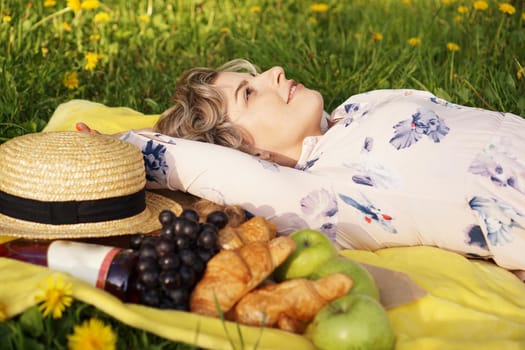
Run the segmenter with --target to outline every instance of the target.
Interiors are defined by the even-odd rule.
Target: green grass
[[[159,113],[169,106],[174,82],[184,69],[197,65],[216,66],[235,57],[249,58],[263,69],[276,65],[283,66],[290,77],[322,92],[327,110],[331,110],[352,94],[379,88],[409,88],[426,89],[453,102],[525,115],[525,37],[524,2],[511,0],[516,11],[511,15],[500,12],[497,1],[487,1],[488,9],[477,12],[472,5],[473,1],[446,0],[370,0],[326,1],[327,12],[312,12],[311,1],[248,0],[152,1],[127,0],[101,2],[99,8],[75,13],[67,8],[65,0],[57,0],[53,7],[44,7],[44,1],[27,1],[1,0],[0,7],[0,142],[21,134],[41,130],[58,104],[76,98],[87,99],[115,106],[126,106],[148,113]],[[77,72],[79,81],[78,88],[69,90],[62,82],[67,72]],[[101,54],[101,59],[93,70],[85,70],[85,56],[89,53]],[[94,23],[95,14],[106,11],[110,22]],[[406,42],[411,37],[421,38],[421,45],[413,47]],[[447,50],[447,42],[457,43],[461,50],[454,52]],[[373,33],[382,33],[382,41],[373,40]],[[467,6],[467,13],[459,13],[458,6]]]
[[[2,350],[19,350],[23,349],[34,350],[45,350],[49,349],[62,350],[67,350],[68,338],[74,332],[73,328],[89,318],[96,318],[102,321],[106,326],[110,326],[112,330],[116,335],[116,349],[137,350],[199,350],[193,345],[172,342],[142,330],[134,329],[125,326],[106,314],[90,305],[75,300],[72,305],[67,309],[61,318],[55,320],[49,315],[44,318],[36,305],[15,318],[0,323],[0,337],[2,341]]]
[[[169,106],[174,82],[183,71],[194,66],[217,66],[228,60],[240,57],[250,59],[263,70],[275,65],[282,65],[290,77],[323,93],[326,110],[330,111],[352,94],[379,88],[407,88],[426,89],[454,103],[511,112],[525,116],[525,3],[520,0],[509,1],[517,11],[509,16],[498,9],[499,1],[487,0],[488,10],[475,11],[470,0],[371,0],[325,1],[327,12],[313,12],[310,7],[315,1],[252,0],[176,0],[170,1],[114,0],[101,2],[99,8],[75,13],[66,7],[66,0],[57,0],[53,7],[44,7],[44,1],[0,0],[0,142],[25,133],[41,131],[58,105],[72,99],[86,99],[114,106],[127,106],[145,113],[159,113]],[[174,348],[174,344],[112,321],[112,326],[129,341],[126,348]],[[30,337],[20,321],[22,316],[2,324],[0,335]],[[91,307],[75,304],[75,320],[99,313]],[[73,72],[78,75],[79,86],[69,90],[63,83],[65,74]],[[93,70],[85,70],[87,53],[102,55]],[[109,14],[109,22],[95,24],[94,17],[102,12]],[[411,46],[406,42],[412,37],[421,39],[421,45]],[[448,42],[456,43],[461,50],[453,52],[447,49]],[[467,6],[467,13],[459,13],[460,6]],[[382,34],[382,40],[372,39],[376,33]],[[38,342],[51,346],[40,338]]]

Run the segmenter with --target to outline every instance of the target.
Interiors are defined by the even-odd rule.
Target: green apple
[[[337,255],[337,250],[331,240],[321,232],[309,229],[304,229],[295,232],[290,235],[296,243],[296,247],[292,254],[285,260],[285,262],[274,271],[274,279],[279,282],[285,280],[293,278],[306,278],[312,274],[319,266],[329,259]]]
[[[356,350],[360,349],[383,350],[390,350],[394,348],[395,336],[387,312],[378,301],[364,294],[350,294],[337,299],[328,304],[319,311],[307,328],[305,334],[319,350]]]
[[[370,273],[358,263],[342,255],[338,255],[326,261],[316,269],[312,273],[308,278],[316,280],[327,275],[338,272],[346,274],[353,279],[354,283],[349,293],[350,294],[354,294],[358,293],[365,294],[379,301],[380,297],[379,291],[374,279]]]

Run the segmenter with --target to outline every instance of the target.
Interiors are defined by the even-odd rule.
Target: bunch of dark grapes
[[[138,260],[136,266],[136,275],[135,288],[140,297],[140,303],[150,306],[166,309],[189,310],[189,299],[191,292],[204,273],[207,263],[219,250],[217,243],[218,231],[228,224],[228,216],[222,211],[215,211],[207,215],[205,222],[200,222],[198,213],[192,209],[184,209],[179,217],[169,210],[163,210],[158,217],[162,227],[159,235],[134,235],[130,241],[130,247],[138,253]]]

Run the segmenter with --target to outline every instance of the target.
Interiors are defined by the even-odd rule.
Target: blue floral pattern
[[[439,98],[435,96],[431,96],[433,97],[430,97],[430,101],[435,104],[443,106],[447,108],[459,109],[463,108],[462,107],[456,104],[451,103],[445,100]]]
[[[148,181],[155,182],[161,185],[167,185],[167,173],[169,172],[169,168],[165,158],[166,147],[160,143],[154,142],[152,139],[143,146],[142,151],[145,166],[146,170],[146,178]]]
[[[524,215],[516,211],[517,210],[506,203],[496,198],[487,198],[476,196],[469,201],[469,205],[472,210],[476,211],[483,223],[487,232],[487,236],[491,244],[495,246],[508,244],[513,241],[514,237],[513,229],[518,228],[524,229],[517,221],[518,218]]]
[[[303,214],[308,218],[313,219],[317,222],[322,222],[322,223],[319,229],[331,239],[335,241],[336,227],[335,220],[338,209],[337,201],[334,195],[331,191],[324,189],[320,189],[309,193],[306,196],[302,198],[300,203]]]
[[[488,251],[488,246],[482,231],[481,227],[478,225],[473,225],[468,229],[467,234],[467,238],[465,242],[469,245],[476,246]]]
[[[507,141],[499,140],[499,142],[491,144],[478,154],[469,168],[468,171],[474,174],[482,176],[490,180],[496,187],[508,187],[525,194],[525,165],[518,161],[512,150],[512,144]]]
[[[339,196],[343,201],[345,203],[353,207],[361,212],[364,216],[365,221],[370,224],[374,222],[378,224],[385,230],[393,234],[397,233],[397,231],[391,222],[393,219],[390,215],[381,212],[381,209],[373,205],[368,199],[363,196],[365,203],[361,203],[352,198],[348,196],[343,194],[339,194]]]
[[[449,128],[445,123],[434,111],[420,108],[412,115],[411,119],[407,119],[400,122],[393,126],[394,130],[394,135],[389,142],[397,149],[408,148],[420,140],[423,136],[427,136],[436,143],[440,142],[442,138],[448,134]]]

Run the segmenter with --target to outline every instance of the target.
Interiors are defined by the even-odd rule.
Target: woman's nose
[[[286,79],[285,77],[285,73],[283,68],[279,66],[275,66],[262,73],[262,74],[267,81],[271,84],[277,86]]]

